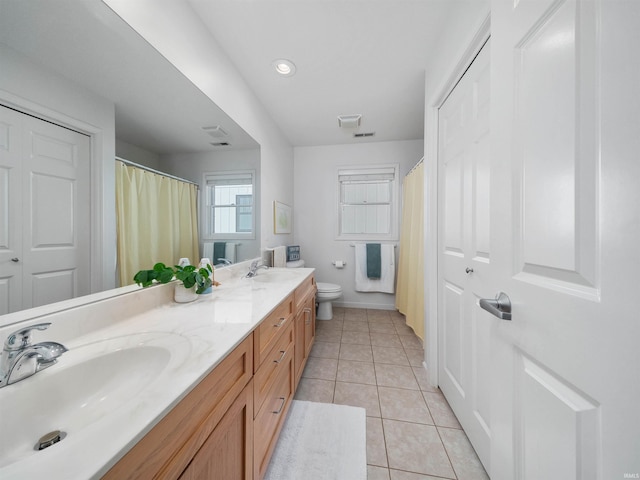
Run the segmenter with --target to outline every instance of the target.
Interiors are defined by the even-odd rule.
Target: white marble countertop
[[[10,325],[11,329],[24,324],[51,321],[53,325],[46,332],[38,332],[37,340],[60,341],[70,350],[54,366],[18,383],[0,389],[0,406],[7,395],[19,395],[19,389],[36,388],[38,382],[73,360],[73,350],[86,351],[86,345],[99,345],[105,349],[105,339],[142,338],[149,345],[169,343],[172,357],[162,372],[129,400],[98,416],[76,431],[63,425],[55,427],[68,434],[62,441],[40,452],[32,451],[37,438],[32,439],[29,452],[25,450],[10,454],[15,458],[3,459],[6,449],[15,449],[11,441],[11,434],[0,426],[4,439],[0,441],[0,476],[3,480],[45,477],[49,479],[79,479],[100,478],[134,445],[147,433],[185,396],[285,298],[315,270],[310,268],[258,270],[258,279],[242,279],[238,269],[216,272],[216,280],[223,283],[210,294],[202,295],[193,303],[179,304],[172,301],[173,284],[159,285],[144,289],[128,290],[118,297],[80,303],[61,312],[41,315],[30,321]],[[5,337],[8,329],[3,327],[1,338]],[[3,415],[13,415],[1,407]],[[43,425],[43,434],[50,431]],[[265,280],[272,274],[273,281]],[[28,416],[32,412],[20,412]],[[154,306],[145,308],[150,303]]]

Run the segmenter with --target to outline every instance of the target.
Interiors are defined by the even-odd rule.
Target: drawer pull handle
[[[285,317],[281,317],[278,324],[274,324],[273,326],[277,328],[277,327],[281,327],[285,321],[286,320]]]
[[[281,355],[279,359],[278,360],[274,360],[274,363],[278,364],[282,363],[280,362],[284,359],[286,352],[287,351],[280,351]]]
[[[271,412],[274,414],[280,414],[286,402],[286,401],[285,397],[279,397],[279,398],[282,402],[280,408],[276,411]]]

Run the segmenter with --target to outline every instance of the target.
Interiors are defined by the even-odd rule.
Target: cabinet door
[[[315,335],[315,297],[311,296],[305,304],[304,313],[304,337],[305,353],[304,358],[308,357],[314,341]]]
[[[296,382],[296,389],[299,382],[304,366],[304,361],[306,357],[306,336],[305,321],[306,317],[305,310],[303,309],[297,312],[295,320],[295,330],[294,361],[295,369],[294,367]]]
[[[179,480],[250,480],[253,476],[252,468],[253,438],[253,395],[252,381],[244,389],[226,413],[218,425],[205,442],[181,476]]]

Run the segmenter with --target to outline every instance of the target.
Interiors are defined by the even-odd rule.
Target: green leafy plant
[[[178,280],[182,282],[185,288],[189,289],[196,286],[196,294],[203,294],[208,288],[212,286],[211,274],[212,270],[211,266],[207,264],[206,268],[198,268],[194,265],[168,267],[162,263],[156,263],[152,270],[141,270],[134,275],[133,280],[139,285],[146,288],[154,283],[167,283],[173,280],[174,276]]]

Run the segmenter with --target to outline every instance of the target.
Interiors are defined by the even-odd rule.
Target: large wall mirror
[[[253,193],[254,233],[246,234],[246,219],[234,212],[243,232],[237,238],[226,229],[219,240],[236,243],[236,262],[258,256],[260,244],[260,194],[260,145],[100,0],[0,0],[0,47],[3,55],[36,65],[38,69],[49,72],[112,105],[115,117],[115,155],[142,166],[188,180],[200,185],[199,206],[206,204],[207,181],[223,182],[225,174],[238,177],[239,172],[253,172],[255,185]],[[0,247],[0,277],[9,278],[9,269],[15,267],[9,252],[5,263]],[[0,281],[0,296],[5,304],[0,314],[13,312],[7,305],[9,288],[4,291]],[[7,86],[11,82],[0,79],[0,104],[6,104]],[[35,84],[33,88],[48,89],[47,85],[33,78],[24,78],[24,82]],[[47,304],[45,296],[22,308]],[[199,239],[201,254],[206,244],[215,238]],[[246,190],[236,194],[244,202],[248,201]],[[3,67],[2,76],[14,74]],[[113,182],[102,185],[90,185],[92,190]]]

